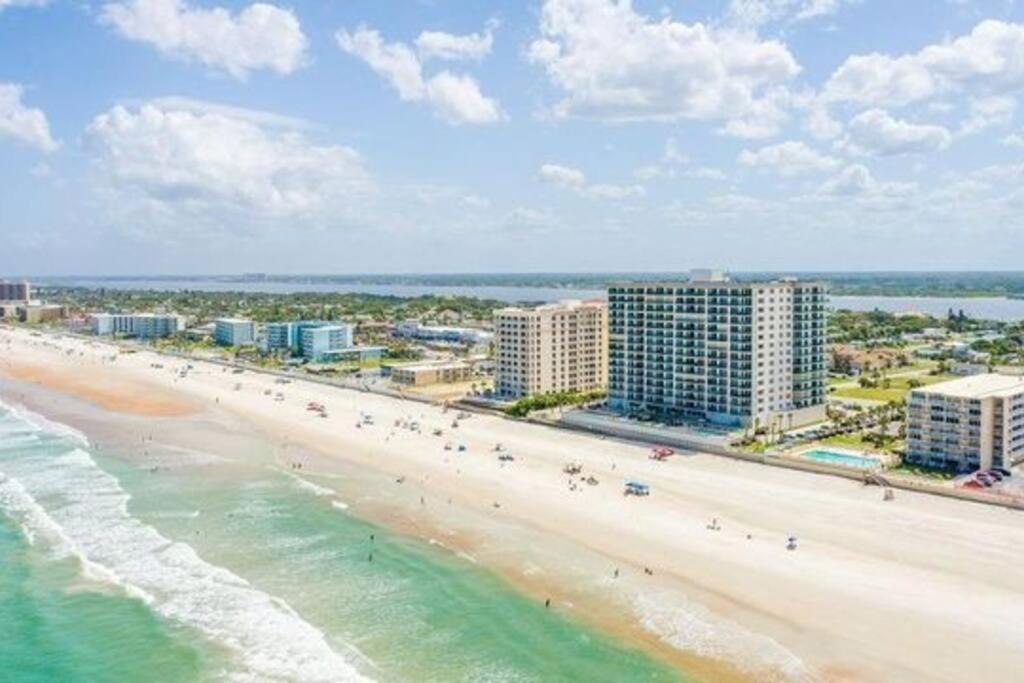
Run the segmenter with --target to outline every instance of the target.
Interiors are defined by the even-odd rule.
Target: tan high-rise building
[[[608,319],[607,304],[602,301],[564,301],[535,308],[506,308],[495,312],[495,354],[496,364],[495,391],[500,397],[513,398],[567,391],[589,391],[606,389],[608,376]]]

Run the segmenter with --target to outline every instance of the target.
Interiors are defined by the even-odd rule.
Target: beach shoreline
[[[1019,559],[1024,537],[1015,513],[910,493],[884,504],[875,491],[850,482],[701,455],[653,464],[643,448],[477,414],[451,429],[453,414],[436,407],[298,381],[280,386],[270,376],[236,375],[199,361],[186,379],[172,370],[185,363],[148,352],[117,354],[116,346],[70,338],[42,337],[4,330],[0,335],[7,344],[0,375],[80,398],[139,420],[189,421],[224,410],[256,427],[270,443],[290,443],[304,452],[301,476],[334,486],[354,513],[413,537],[440,540],[451,552],[466,554],[536,600],[549,593],[556,608],[705,680],[894,680],[959,680],[983,658],[989,680],[1010,680],[1024,644],[1012,628],[994,628],[1024,615]],[[625,500],[619,487],[627,476],[650,482],[654,493],[649,500]],[[560,467],[574,459],[601,484],[570,486]],[[304,408],[310,399],[326,403],[330,416],[320,419]],[[501,464],[492,449],[500,441],[517,459]],[[800,550],[786,552],[783,540],[791,533],[800,536]],[[394,426],[397,419],[422,422],[420,433]],[[768,659],[736,662],[752,651],[772,651]],[[467,446],[466,454],[442,450],[448,439]],[[732,642],[721,644],[712,631],[728,627]],[[356,427],[361,412],[373,413],[375,424]],[[721,532],[706,529],[713,517],[721,522]],[[359,486],[374,486],[373,494],[360,494]],[[287,396],[276,403],[266,390]],[[964,622],[976,631],[961,634]]]

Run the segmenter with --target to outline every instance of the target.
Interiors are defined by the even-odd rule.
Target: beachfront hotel
[[[506,308],[495,311],[495,391],[501,398],[516,398],[565,391],[586,391],[603,390],[607,387],[608,349],[608,309],[604,301],[564,301],[532,308]]]
[[[996,467],[1008,468],[1024,459],[1024,377],[995,374],[982,374],[914,389],[910,393],[907,410],[907,447],[905,459],[908,463],[965,472]]]
[[[312,361],[320,362],[328,359],[339,352],[354,347],[354,334],[352,325],[343,324],[321,324],[302,327],[299,331],[299,346],[303,357]]]
[[[90,326],[93,333],[99,336],[112,336],[116,335],[134,337],[141,339],[154,339],[170,336],[184,330],[185,322],[182,316],[171,314],[155,314],[151,313],[133,314],[121,314],[97,313],[89,316]]]
[[[215,320],[214,339],[219,344],[230,346],[239,346],[253,344],[256,338],[254,321],[232,318],[222,318]]]
[[[826,290],[822,283],[789,279],[773,282],[735,282],[722,272],[696,270],[683,282],[630,283],[609,287],[610,330],[609,407],[620,412],[709,422],[730,426],[772,425],[788,428],[824,419],[826,396],[825,310]]]

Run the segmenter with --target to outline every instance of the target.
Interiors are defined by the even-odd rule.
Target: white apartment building
[[[1024,377],[995,374],[980,374],[911,390],[907,411],[907,450],[905,460],[909,463],[964,472],[996,467],[1007,468],[1024,460]]]
[[[97,313],[90,315],[90,326],[93,333],[99,336],[116,335],[131,336],[143,339],[152,339],[170,336],[184,330],[185,326],[185,321],[183,317],[175,314],[156,314],[152,313],[126,314]]]
[[[215,319],[214,338],[217,343],[229,346],[239,346],[252,344],[256,341],[255,323],[250,320],[230,318]]]
[[[772,282],[734,282],[721,272],[693,271],[688,282],[632,283],[609,287],[610,331],[609,407],[625,413],[648,413],[670,418],[693,419],[734,426],[772,425],[788,428],[824,419],[826,397],[825,318],[826,289],[822,283],[789,279]]]
[[[607,387],[608,347],[608,320],[607,305],[602,301],[565,301],[530,309],[514,307],[495,311],[495,391],[500,397],[515,398],[558,392],[603,390]]]

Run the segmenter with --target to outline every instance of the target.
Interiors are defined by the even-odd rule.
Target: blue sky
[[[513,2],[330,0],[257,3],[224,0],[0,0],[0,275],[81,273],[615,271],[676,270],[705,265],[741,270],[1019,269],[1024,241],[1024,118],[1018,110],[1024,86],[1024,2],[1017,0],[727,0],[690,1],[536,0]]]

